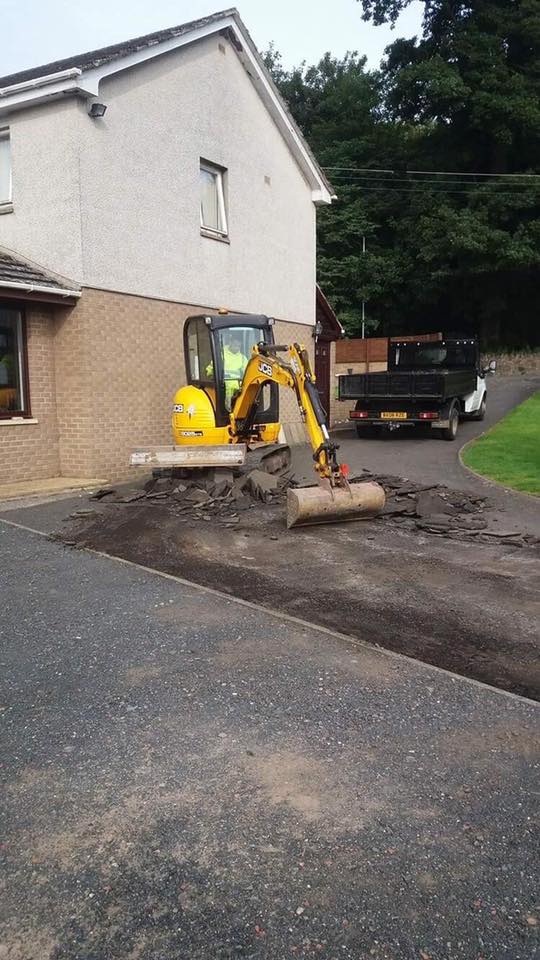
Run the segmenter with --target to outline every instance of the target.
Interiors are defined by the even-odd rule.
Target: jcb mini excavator
[[[184,349],[186,361],[187,385],[180,388],[174,397],[172,420],[174,447],[134,451],[131,464],[189,468],[239,466],[253,459],[255,465],[274,473],[290,463],[290,449],[280,443],[279,386],[289,388],[294,392],[312,449],[319,486],[289,489],[287,503],[287,526],[362,518],[377,515],[384,505],[384,492],[378,484],[368,482],[349,484],[346,467],[337,461],[337,445],[331,440],[307,351],[298,344],[280,346],[274,343],[273,320],[265,316],[231,314],[222,310],[218,314],[189,317],[184,326]]]

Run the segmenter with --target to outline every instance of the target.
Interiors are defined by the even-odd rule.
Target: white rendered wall
[[[0,217],[0,243],[84,285],[187,303],[265,313],[296,323],[315,323],[315,209],[309,187],[228,40],[216,35],[102,80],[98,97],[109,107],[102,121],[88,118],[86,102],[71,98],[19,112],[10,119],[13,157],[13,212]],[[199,216],[199,161],[201,157],[226,168],[229,243],[201,236]]]

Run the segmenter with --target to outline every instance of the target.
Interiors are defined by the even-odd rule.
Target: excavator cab
[[[188,386],[180,388],[174,399],[172,424],[175,444],[227,444],[235,441],[230,432],[230,417],[232,406],[241,386],[246,367],[252,355],[253,347],[261,343],[271,346],[274,342],[273,320],[265,316],[224,314],[191,316],[184,326],[184,353],[186,360],[186,375]],[[266,383],[261,390],[253,422],[254,439],[260,439],[268,443],[276,442],[280,433],[278,384]]]

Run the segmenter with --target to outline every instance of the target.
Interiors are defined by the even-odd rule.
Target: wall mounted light
[[[99,102],[93,102],[90,107],[88,114],[91,118],[95,119],[104,117],[104,116],[108,107],[104,104]]]
[[[323,329],[323,325],[321,321],[317,319],[315,326],[314,325],[313,335],[315,339],[317,339],[322,335]]]

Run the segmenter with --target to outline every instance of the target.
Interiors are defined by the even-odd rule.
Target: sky
[[[101,47],[181,23],[234,5],[234,0],[126,0],[93,0],[89,3],[73,0],[0,0],[0,28],[2,39],[0,58],[0,76],[19,70]],[[326,51],[340,57],[349,49],[367,55],[369,67],[377,67],[386,46],[398,37],[419,35],[423,3],[414,0],[401,17],[393,31],[386,25],[375,27],[361,20],[361,5],[354,0],[237,0],[236,5],[259,50],[265,50],[272,41],[281,53],[285,66],[290,67],[304,61],[315,64]]]

